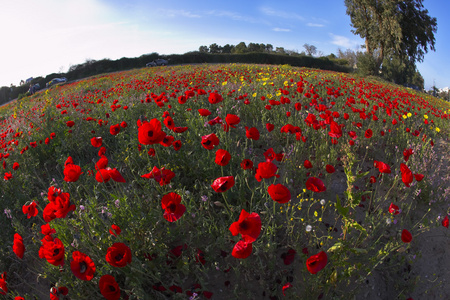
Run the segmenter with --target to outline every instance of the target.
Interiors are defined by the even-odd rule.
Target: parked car
[[[50,81],[46,84],[46,87],[49,87],[55,84],[67,82],[67,78],[63,77],[61,78],[55,78]]]
[[[159,66],[163,66],[168,65],[168,60],[162,59],[157,59],[153,61],[146,64],[147,67]]]
[[[35,83],[37,84],[31,85],[30,84],[29,93],[32,95],[37,91],[41,88],[40,87],[39,83]]]

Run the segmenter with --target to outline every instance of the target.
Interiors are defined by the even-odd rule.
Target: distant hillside
[[[90,60],[82,64],[72,66],[67,73],[54,73],[50,74],[45,77],[37,77],[32,80],[31,84],[39,83],[41,88],[45,88],[46,83],[52,79],[58,77],[65,77],[70,81],[79,79],[103,73],[107,73],[145,67],[146,63],[159,58],[163,58],[169,60],[169,65],[188,64],[211,63],[239,63],[262,64],[275,64],[280,65],[287,64],[292,66],[305,67],[343,72],[349,72],[350,70],[347,60],[332,58],[334,57],[321,57],[317,58],[305,55],[295,55],[254,52],[238,54],[213,54],[194,51],[183,54],[164,55],[162,56],[157,53],[146,54],[136,58],[123,58],[116,60],[103,59],[98,61]],[[5,103],[12,99],[19,98],[25,95],[28,91],[30,83],[16,87],[0,87],[0,104]]]

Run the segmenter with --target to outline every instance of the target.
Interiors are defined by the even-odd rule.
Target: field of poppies
[[[286,66],[246,65],[233,64],[159,67],[103,75],[56,87],[19,100],[0,108],[1,217],[0,293],[10,299],[210,299],[339,299],[360,293],[368,277],[376,270],[395,275],[395,299],[409,299],[420,278],[411,278],[403,270],[417,257],[413,245],[422,233],[449,227],[450,171],[436,157],[448,154],[450,104],[413,90],[347,74]],[[445,151],[435,151],[438,145]]]

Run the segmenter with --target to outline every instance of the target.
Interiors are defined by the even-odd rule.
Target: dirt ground
[[[436,227],[432,227],[429,231],[421,234],[415,237],[408,252],[406,253],[408,258],[404,265],[403,269],[392,272],[384,270],[380,271],[376,271],[370,276],[366,282],[367,288],[362,290],[354,299],[382,300],[395,299],[408,299],[409,297],[415,300],[424,299],[429,300],[450,299],[450,228],[446,228],[441,225],[441,221],[445,214],[450,213],[450,203],[442,202],[431,206],[423,205],[420,210],[419,214],[424,213],[431,207],[431,210],[428,215],[432,218],[436,218],[440,215],[441,219],[437,221]],[[444,167],[437,178],[448,178],[450,175],[450,159],[448,155],[450,152],[450,142],[447,140],[439,140],[435,145],[435,150],[439,158],[435,161],[435,165],[442,164]],[[412,290],[405,288],[398,289],[399,285],[401,287],[413,286]]]

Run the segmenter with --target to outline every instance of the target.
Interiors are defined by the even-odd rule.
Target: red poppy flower
[[[14,253],[16,254],[18,258],[23,259],[25,248],[23,244],[23,238],[17,233],[14,234],[13,249]]]
[[[266,123],[266,128],[268,131],[269,132],[273,131],[274,129],[274,125],[270,123]]]
[[[373,134],[372,130],[371,129],[367,129],[365,132],[365,137],[367,138],[371,138]]]
[[[399,207],[392,203],[391,203],[389,207],[389,213],[390,213],[394,215],[398,215],[400,213],[399,208]]]
[[[102,146],[102,137],[94,137],[90,139],[91,143],[92,146],[97,148]]]
[[[216,152],[215,159],[215,163],[218,165],[222,166],[226,166],[229,162],[231,158],[231,156],[229,152],[223,149],[218,149]]]
[[[341,126],[337,123],[337,122],[333,121],[330,124],[330,131],[328,133],[329,136],[333,138],[339,138],[343,135]]]
[[[68,213],[75,210],[76,206],[70,202],[70,194],[68,193],[60,193],[55,199],[54,201],[49,203],[55,211],[54,213],[57,219],[58,218],[65,218]]]
[[[226,118],[225,119],[226,122],[229,127],[236,128],[235,126],[240,123],[240,119],[237,115],[231,114],[227,114]]]
[[[447,229],[449,226],[449,220],[448,216],[444,216],[446,217],[442,220],[442,226],[446,227]]]
[[[409,148],[411,149],[405,149],[403,152],[403,156],[406,163],[408,161],[410,156],[414,153],[413,149]]]
[[[5,181],[6,179],[6,181],[11,179],[12,178],[14,177],[12,176],[11,172],[5,172],[4,179]]]
[[[63,243],[57,238],[56,238],[51,241],[49,240],[44,241],[42,247],[42,253],[40,252],[40,257],[45,259],[51,264],[55,266],[63,266],[64,264],[64,253],[65,251]]]
[[[171,130],[172,130],[176,127],[175,126],[174,122],[171,116],[167,116],[167,118],[166,116],[163,122],[166,127]]]
[[[108,165],[108,158],[104,155],[102,155],[99,160],[95,165],[95,168],[98,172],[98,170],[105,169]]]
[[[44,235],[50,235],[57,232],[56,231],[56,230],[51,228],[49,224],[47,223],[43,225],[41,225],[41,233]]]
[[[304,167],[307,169],[309,169],[313,167],[311,162],[309,160],[305,160],[304,163]]]
[[[33,200],[31,204],[27,205],[23,205],[22,210],[24,214],[26,214],[28,219],[32,217],[34,217],[38,214],[37,203]]]
[[[164,209],[164,215],[163,215],[166,220],[170,222],[174,222],[178,220],[185,212],[186,211],[186,207],[182,204],[181,203],[181,196],[175,193],[171,192],[171,193],[167,194],[162,197],[161,202],[162,209]]]
[[[235,180],[233,176],[226,176],[224,177],[220,177],[214,180],[213,184],[211,186],[214,190],[214,191],[219,193],[224,192],[228,190],[235,185]]]
[[[208,101],[212,104],[216,104],[223,101],[223,99],[222,95],[219,94],[214,92],[212,94],[211,92],[208,98]]]
[[[0,278],[0,294],[2,295],[6,295],[8,291],[6,280],[7,275],[6,272],[3,272]]]
[[[288,188],[281,184],[273,184],[268,187],[268,192],[271,198],[275,201],[281,204],[289,202],[291,198],[291,194]]]
[[[349,136],[353,139],[356,139],[357,137],[356,132],[354,131],[350,131],[348,132]]]
[[[111,179],[111,175],[109,171],[106,169],[99,169],[96,174],[95,177],[96,181],[101,182],[107,182]]]
[[[232,256],[239,259],[244,259],[248,257],[252,252],[252,244],[251,242],[247,242],[243,240],[240,240],[240,241],[236,243],[234,247],[232,252]]]
[[[272,162],[275,158],[276,154],[273,149],[274,148],[270,148],[262,154],[264,155],[264,156],[266,160],[266,162]]]
[[[158,119],[154,118],[149,122],[144,122],[138,129],[138,139],[140,144],[146,145],[157,144],[161,142],[164,138],[166,134],[166,133],[161,130],[161,123]]]
[[[207,109],[198,109],[198,111],[200,115],[205,117],[211,115],[211,112]]]
[[[141,175],[142,178],[146,178],[151,179],[152,177],[156,181],[162,186],[170,183],[171,179],[175,178],[175,173],[172,171],[163,167],[160,169],[155,166],[154,166],[151,172],[147,174]]]
[[[24,298],[20,296],[17,296],[13,299],[16,300],[26,300]]]
[[[90,257],[83,253],[78,251],[74,251],[72,254],[72,260],[70,264],[71,269],[73,274],[78,278],[82,280],[89,281],[92,279],[96,270],[96,267],[94,263]]]
[[[244,159],[241,163],[240,165],[243,170],[247,170],[253,168],[253,161],[252,161],[249,159]]]
[[[114,243],[112,246],[107,249],[106,260],[111,266],[118,267],[124,267],[132,262],[132,256],[131,251],[129,247],[123,243]]]
[[[120,299],[120,289],[115,279],[112,275],[106,274],[100,278],[99,283],[99,287],[100,291],[104,298],[108,300],[116,300]]]
[[[73,121],[67,121],[66,124],[67,127],[73,127],[75,124],[75,122]]]
[[[332,173],[336,172],[335,171],[335,168],[331,165],[327,164],[326,167],[326,171],[331,174]]]
[[[172,145],[175,151],[178,151],[182,146],[182,142],[179,140],[177,140],[173,142]]]
[[[115,135],[117,135],[120,131],[120,124],[114,124],[116,125],[111,125],[110,128],[110,134]]]
[[[213,133],[210,134],[205,136],[202,136],[202,140],[201,143],[204,148],[208,150],[212,150],[215,146],[219,145],[219,141],[220,142],[217,136]]]
[[[170,147],[172,144],[174,140],[174,137],[169,135],[166,135],[160,143],[162,146],[166,147]]]
[[[174,285],[173,285],[169,287],[169,291],[170,290],[175,293],[182,293],[182,288],[178,286]]]
[[[387,174],[391,173],[391,171],[390,166],[386,164],[383,162],[374,160],[374,167],[376,167],[378,168],[380,173],[387,173]]]
[[[265,178],[270,178],[274,176],[278,177],[277,178],[281,175],[277,175],[276,173],[278,169],[276,165],[271,162],[262,162],[258,164],[258,167],[256,171],[255,177],[258,182]]]
[[[412,184],[413,179],[413,175],[410,169],[403,163],[401,163],[400,166],[400,170],[402,174],[402,180],[406,187],[410,187],[411,182]]]
[[[309,177],[306,183],[306,188],[314,192],[322,192],[326,191],[326,188],[323,183],[319,178],[313,177]]]
[[[407,230],[405,229],[402,231],[401,238],[404,243],[410,243],[412,240],[412,236],[410,232]]]
[[[61,295],[66,296],[68,293],[68,289],[67,287],[63,287],[55,288],[57,287],[52,287],[50,290],[50,300],[59,300]]]
[[[424,175],[422,174],[414,174],[414,178],[419,182],[424,178]]]
[[[117,237],[118,236],[121,234],[121,228],[118,226],[114,224],[112,224],[110,230],[109,228],[109,233],[112,235]]]
[[[69,156],[65,163],[64,174],[65,178],[63,179],[67,182],[76,182],[79,178],[79,176],[83,173],[81,170],[80,166],[74,164],[72,158]]]
[[[282,258],[285,265],[291,265],[295,258],[296,252],[294,249],[289,249],[287,253],[283,253],[281,257]]]
[[[13,170],[17,170],[19,167],[19,163],[15,162],[13,164]]]
[[[238,221],[232,223],[229,228],[233,236],[241,234],[243,240],[248,242],[252,242],[256,240],[260,234],[261,230],[261,221],[260,216],[256,213],[249,213],[242,209],[240,216]]]
[[[373,176],[371,176],[369,180],[371,184],[372,183],[376,183],[376,178]]]
[[[311,274],[315,274],[321,270],[326,266],[327,262],[327,254],[323,251],[322,251],[317,254],[312,256],[307,259],[306,264],[308,270]]]
[[[292,284],[290,282],[286,283],[284,286],[283,284],[282,291],[284,296],[286,296],[285,294],[285,290],[287,290],[287,289],[292,287]]]
[[[260,136],[260,134],[257,128],[254,127],[250,128],[249,129],[246,125],[245,129],[246,131],[246,137],[253,140],[259,140]]]

